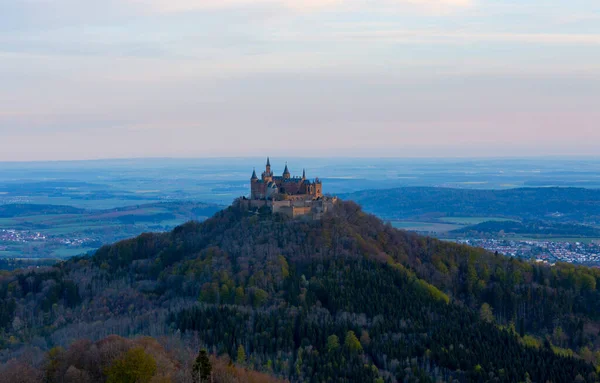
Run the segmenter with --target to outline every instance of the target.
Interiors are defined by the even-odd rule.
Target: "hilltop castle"
[[[337,197],[324,197],[322,189],[322,182],[317,178],[312,181],[306,178],[306,173],[303,169],[302,177],[292,177],[286,163],[282,176],[274,176],[271,167],[270,160],[268,157],[265,170],[259,179],[254,169],[250,182],[250,199],[244,199],[242,202],[249,208],[254,208],[269,207],[273,213],[281,213],[293,217],[303,216],[314,219],[320,219],[323,214],[331,209],[337,201]]]
[[[251,192],[250,199],[293,200],[317,199],[323,196],[321,181],[317,178],[313,181],[307,180],[305,169],[301,177],[292,177],[289,171],[286,163],[282,176],[274,176],[271,170],[270,159],[267,158],[266,167],[259,180],[254,169],[251,179]]]

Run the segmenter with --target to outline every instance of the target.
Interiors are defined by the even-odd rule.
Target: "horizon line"
[[[596,155],[586,154],[582,155],[566,154],[549,154],[547,155],[521,155],[511,156],[507,155],[487,156],[371,156],[367,155],[361,156],[349,156],[343,155],[335,156],[304,156],[300,155],[284,156],[261,156],[257,155],[245,156],[206,156],[174,157],[165,156],[135,157],[114,157],[71,159],[60,159],[14,160],[0,160],[0,164],[22,164],[47,163],[97,162],[120,161],[164,160],[211,160],[226,159],[231,160],[240,159],[257,159],[271,157],[276,158],[311,159],[370,159],[393,160],[514,160],[537,159],[591,159],[600,160],[600,155]]]

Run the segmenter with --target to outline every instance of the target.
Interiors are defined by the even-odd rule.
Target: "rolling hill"
[[[151,336],[171,352],[175,371],[168,378],[181,382],[199,346],[205,347],[213,354],[233,360],[236,365],[295,382],[332,380],[349,382],[444,381],[569,381],[596,382],[596,366],[599,362],[600,294],[596,287],[600,270],[563,264],[550,267],[502,257],[487,252],[393,229],[352,202],[340,202],[334,211],[319,221],[294,220],[262,211],[247,211],[235,204],[202,223],[190,222],[167,233],[146,234],[99,249],[93,256],[74,258],[50,268],[7,272],[0,276],[0,359],[6,361],[26,355],[31,369],[47,373],[53,355],[62,355],[61,365],[85,370],[84,361],[67,359],[57,346],[66,347],[85,338],[95,342],[114,334],[126,337]],[[66,367],[57,372],[58,380],[66,374]]]

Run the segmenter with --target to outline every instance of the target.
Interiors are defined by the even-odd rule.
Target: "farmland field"
[[[446,233],[450,231],[462,228],[465,225],[459,225],[446,223],[436,222],[409,221],[390,221],[393,227],[400,229],[409,231],[413,231],[425,233]]]
[[[463,225],[475,225],[483,222],[496,221],[517,221],[511,219],[499,217],[443,217],[438,220],[448,223]]]
[[[138,235],[143,232],[167,231],[190,220],[203,220],[222,208],[218,205],[189,202],[171,202],[140,205],[104,210],[82,210],[73,215],[73,208],[68,206],[35,205],[31,204],[16,205],[3,213],[15,216],[0,218],[0,258],[66,258],[95,250],[102,245]],[[56,213],[64,210],[64,214]]]

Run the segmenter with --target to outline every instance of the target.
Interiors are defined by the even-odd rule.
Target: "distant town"
[[[596,241],[592,241],[588,243],[580,242],[570,242],[543,240],[515,240],[493,239],[460,239],[455,242],[471,246],[480,247],[492,252],[497,252],[508,256],[534,260],[538,262],[544,262],[548,263],[563,262],[600,266],[600,243]]]
[[[0,229],[0,258],[6,257],[17,258],[32,258],[61,257],[82,254],[101,246],[102,243],[99,237],[93,237],[79,236],[72,234],[50,235],[35,231],[7,229]]]

